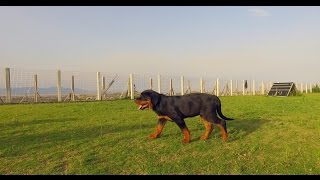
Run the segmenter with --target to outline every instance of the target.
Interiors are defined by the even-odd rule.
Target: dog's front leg
[[[189,143],[190,141],[190,132],[187,127],[184,121],[185,120],[177,120],[175,121],[176,123],[179,127],[184,135],[184,138],[182,142],[185,143]]]
[[[165,125],[167,120],[163,118],[162,118],[158,120],[158,123],[156,127],[155,132],[149,135],[151,136],[148,136],[152,139],[158,138],[160,136]]]

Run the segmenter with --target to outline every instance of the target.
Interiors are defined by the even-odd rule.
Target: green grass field
[[[269,97],[253,96],[221,97],[223,113],[228,117],[236,118],[234,121],[227,121],[229,136],[228,142],[224,143],[221,138],[220,130],[216,126],[208,141],[200,141],[200,136],[204,133],[205,129],[199,117],[185,119],[191,134],[191,144],[182,144],[183,135],[176,124],[168,122],[165,127],[161,137],[154,140],[148,138],[149,134],[153,132],[157,122],[156,116],[151,110],[139,111],[132,100],[127,100],[75,103],[0,105],[0,174],[320,174],[320,94],[309,94],[304,96],[290,97]]]

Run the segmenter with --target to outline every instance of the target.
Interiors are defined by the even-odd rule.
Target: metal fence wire
[[[130,75],[122,73],[96,72],[63,71],[57,70],[22,69],[11,68],[0,68],[0,103],[22,103],[45,102],[87,101],[104,100],[110,100],[127,98],[131,98],[131,92]],[[178,95],[199,92],[213,94],[220,96],[251,95],[266,95],[274,82],[263,80],[257,80],[227,79],[219,77],[206,77],[186,76],[166,75],[144,74],[132,74],[132,84],[133,96],[139,95],[143,90],[152,89],[163,94],[170,95]],[[312,92],[312,88],[318,83],[295,82],[296,86],[299,91],[307,93]],[[246,82],[247,87],[243,86]]]

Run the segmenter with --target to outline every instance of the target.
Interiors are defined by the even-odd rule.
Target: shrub
[[[312,87],[312,92],[315,93],[319,93],[320,92],[320,88],[317,83],[316,86]]]

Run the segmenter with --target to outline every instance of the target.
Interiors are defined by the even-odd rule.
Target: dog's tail
[[[223,115],[221,109],[221,104],[217,106],[217,112],[222,119],[227,120],[235,120],[233,118],[229,118]]]

